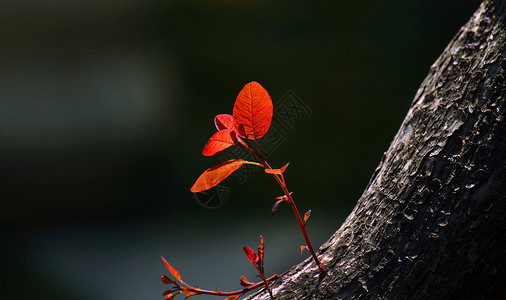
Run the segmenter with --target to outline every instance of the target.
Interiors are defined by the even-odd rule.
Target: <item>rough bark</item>
[[[506,91],[506,2],[502,0],[484,2],[470,20],[457,34],[431,68],[416,95],[409,112],[357,205],[341,227],[320,249],[319,256],[330,273],[324,277],[320,276],[314,261],[308,259],[284,273],[273,290],[277,299],[506,299],[506,109],[505,105]],[[264,291],[251,296],[256,299],[269,299]]]

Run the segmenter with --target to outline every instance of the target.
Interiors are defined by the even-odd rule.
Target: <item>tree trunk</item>
[[[457,34],[431,68],[416,95],[404,121],[366,189],[352,212],[338,231],[320,248],[319,257],[330,272],[325,278],[320,275],[314,262],[309,258],[282,275],[273,289],[276,299],[506,299],[506,82],[506,2],[502,0],[490,0],[483,3],[471,19]],[[252,299],[269,299],[265,291],[259,291]]]

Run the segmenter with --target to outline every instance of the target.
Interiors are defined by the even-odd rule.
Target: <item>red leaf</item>
[[[251,139],[258,139],[265,135],[269,128],[272,120],[273,112],[273,106],[271,98],[265,89],[258,83],[253,81],[245,85],[245,86],[240,92],[236,100],[233,111],[233,116],[235,128],[238,128],[241,123],[244,127],[244,132],[239,132],[239,136],[244,137],[248,136]]]
[[[166,267],[172,275],[175,278],[179,281],[181,281],[181,276],[178,271],[167,262],[162,256],[163,263],[164,263]]]
[[[265,169],[265,172],[269,174],[272,174],[281,175],[282,173],[281,169]]]
[[[204,156],[211,156],[222,151],[235,144],[235,139],[237,141],[236,134],[233,130],[229,129],[224,129],[215,133],[210,139],[204,148],[202,152]]]
[[[264,260],[264,241],[263,236],[260,236],[261,241],[261,245],[258,248],[258,256],[261,262],[262,261]]]
[[[304,221],[303,219],[304,222],[304,226],[305,225],[311,214],[311,210],[309,210],[305,213],[304,217]]]
[[[279,199],[281,200],[276,201],[271,210],[271,215],[274,215],[275,211],[276,212],[279,205],[281,203],[286,200],[282,199]]]
[[[239,296],[233,295],[235,296],[231,296],[224,299],[225,300],[235,300],[239,299]]]
[[[168,277],[166,275],[162,275],[161,278],[161,279],[164,284],[168,284],[173,283],[175,282],[173,281]]]
[[[240,124],[238,128],[236,129],[238,129],[237,132],[239,136],[246,137],[245,128],[244,130],[244,125],[242,124]]]
[[[165,296],[165,300],[170,300],[175,299],[173,298],[177,295],[170,294],[166,294]]]
[[[300,246],[301,252],[301,256],[302,254],[304,249],[308,250],[309,251],[308,247],[304,245],[302,245]]]
[[[243,247],[243,249],[247,257],[252,264],[255,264],[256,258],[256,254],[251,248],[247,247]]]
[[[265,169],[265,172],[269,174],[271,174],[282,175],[288,166],[290,164],[288,163],[280,169]]]
[[[228,114],[220,114],[216,116],[214,120],[215,125],[218,131],[225,129],[228,129],[235,130],[234,121],[234,117]]]
[[[219,184],[223,180],[243,165],[246,161],[239,159],[231,159],[218,164],[208,169],[203,173],[199,177],[191,189],[191,192],[195,193],[207,190]]]
[[[241,276],[241,278],[240,282],[241,286],[246,287],[253,285],[254,283],[249,282],[244,276]]]

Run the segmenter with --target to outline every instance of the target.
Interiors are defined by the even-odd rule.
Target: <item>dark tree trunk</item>
[[[330,273],[322,279],[313,260],[308,259],[285,273],[273,289],[276,299],[506,299],[506,57],[506,1],[492,0],[483,3],[471,19],[458,33],[434,64],[423,82],[401,127],[353,211],[341,227],[320,249],[319,256]],[[254,299],[267,299],[266,294],[260,291]]]

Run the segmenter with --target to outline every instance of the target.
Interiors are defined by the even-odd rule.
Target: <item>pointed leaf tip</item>
[[[199,177],[191,189],[191,192],[196,193],[204,191],[209,189],[217,185],[244,164],[247,162],[241,159],[231,159],[218,164],[208,169],[203,173]]]
[[[301,254],[302,255],[304,249],[308,250],[309,251],[308,247],[306,245],[302,245],[300,246]]]
[[[244,138],[257,139],[263,137],[269,129],[272,120],[273,112],[273,106],[271,98],[265,89],[257,82],[253,81],[245,85],[243,89],[240,92],[236,100],[233,111],[233,116],[235,127],[239,129],[238,131],[239,136]],[[241,131],[240,125],[244,127]]]

